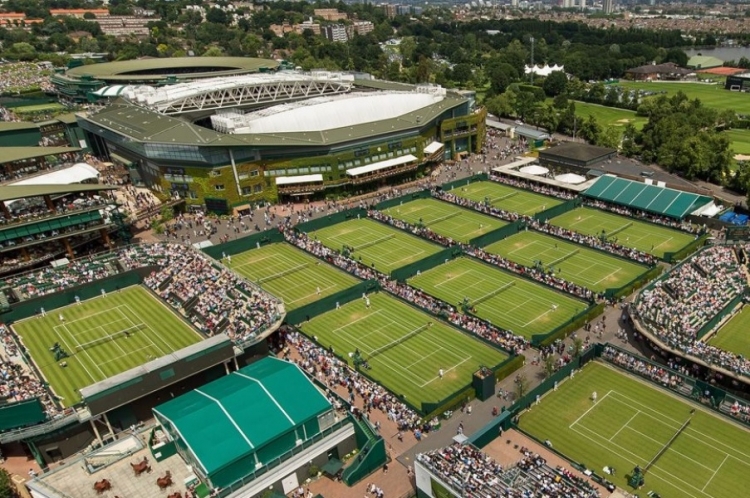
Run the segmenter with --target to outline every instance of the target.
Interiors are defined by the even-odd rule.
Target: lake
[[[700,54],[704,56],[712,56],[724,61],[734,60],[737,61],[743,56],[750,59],[750,48],[740,47],[718,47],[716,48],[710,48],[697,50],[691,49],[684,49],[685,53],[690,57]]]

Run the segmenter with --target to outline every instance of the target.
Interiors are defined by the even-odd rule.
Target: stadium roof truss
[[[320,71],[309,73],[284,73],[244,75],[232,78],[214,78],[157,88],[147,86],[135,87],[127,90],[124,96],[132,102],[163,114],[175,115],[196,111],[212,110],[254,105],[286,102],[320,96],[342,94],[350,91],[354,83],[354,76]]]

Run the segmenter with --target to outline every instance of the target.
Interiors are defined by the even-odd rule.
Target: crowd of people
[[[530,191],[544,195],[567,200],[573,199],[577,197],[577,193],[551,185],[544,184],[493,172],[489,178],[493,181],[517,188]]]
[[[421,429],[419,415],[381,386],[371,381],[350,368],[347,363],[339,359],[331,352],[317,345],[295,330],[287,328],[281,328],[281,334],[282,340],[286,348],[291,348],[295,350],[300,359],[295,362],[313,377],[333,390],[340,388],[346,391],[349,404],[355,407],[359,406],[363,414],[368,417],[372,410],[378,410],[386,414],[389,420],[393,421],[400,431],[407,432]],[[336,406],[336,400],[331,400]]]
[[[677,350],[739,374],[750,375],[750,361],[739,355],[716,347],[699,340],[698,333],[735,298],[744,291],[747,284],[747,277],[738,260],[733,246],[715,245],[703,250],[673,269],[666,277],[658,281],[650,288],[641,293],[631,308],[631,313],[662,342]]]
[[[661,216],[640,210],[632,209],[627,207],[606,202],[600,200],[585,198],[584,205],[594,208],[611,212],[619,215],[647,221],[653,223],[680,230],[688,233],[699,234],[703,233],[707,230],[705,226],[694,225],[687,221],[681,220],[676,220],[665,216]]]
[[[551,468],[542,456],[521,446],[522,458],[512,467],[504,468],[488,455],[472,446],[455,443],[448,447],[417,454],[417,461],[429,469],[463,496],[471,497],[534,498],[591,498],[600,496],[598,490],[587,480],[560,466],[555,469]]]
[[[685,380],[683,376],[669,370],[658,364],[645,361],[643,359],[627,353],[627,352],[608,346],[604,349],[602,356],[611,362],[665,387],[677,390],[683,385]]]
[[[451,323],[470,331],[500,346],[510,352],[521,352],[530,346],[525,338],[516,335],[509,331],[501,329],[481,319],[461,313],[450,305],[404,283],[398,282],[379,272],[374,269],[323,245],[320,241],[311,238],[305,233],[294,230],[290,226],[284,229],[285,238],[290,243],[307,252],[364,280],[377,280],[381,288],[408,301],[434,314],[441,316]]]
[[[54,88],[50,82],[49,77],[52,71],[42,69],[38,64],[31,62],[14,62],[0,65],[0,94],[11,94],[24,92],[35,89],[43,91],[53,91]]]

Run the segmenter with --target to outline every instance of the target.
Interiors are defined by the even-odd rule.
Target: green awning
[[[117,162],[127,167],[131,167],[133,164],[133,162],[125,158],[124,157],[114,153],[110,153],[110,157],[112,160]]]
[[[344,464],[340,460],[333,458],[326,463],[322,466],[321,471],[331,476],[334,476],[343,468]]]

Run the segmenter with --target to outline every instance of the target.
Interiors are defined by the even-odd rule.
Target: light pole
[[[534,81],[534,45],[535,40],[534,37],[530,37],[531,47],[531,58],[530,79],[530,84],[533,85]]]

